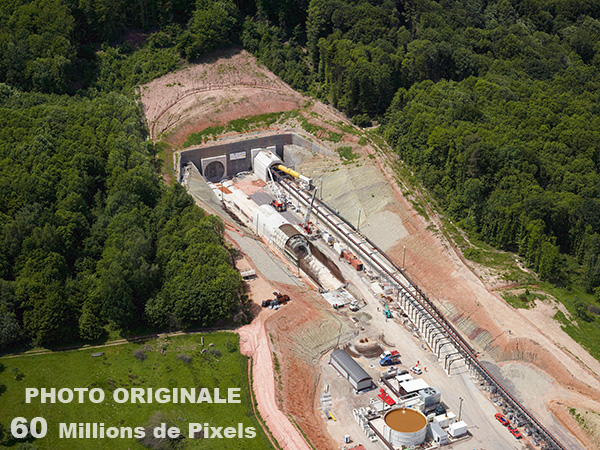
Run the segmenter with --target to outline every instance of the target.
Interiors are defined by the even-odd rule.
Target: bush
[[[577,298],[574,302],[574,307],[577,318],[581,319],[587,322],[589,322],[593,320],[593,319],[588,313],[588,307],[585,302]]]
[[[352,161],[359,158],[358,154],[354,153],[351,146],[342,146],[337,149],[337,152],[341,158],[345,161]]]
[[[177,359],[181,361],[186,364],[188,364],[192,362],[192,358],[189,355],[181,354],[177,356]]]
[[[238,350],[239,345],[237,339],[228,339],[225,344],[226,345],[226,349],[231,353],[232,353]]]
[[[217,357],[221,357],[222,355],[222,354],[219,350],[215,349],[211,349],[210,351],[209,349],[209,353]]]
[[[372,122],[370,117],[366,114],[361,114],[354,116],[352,119],[353,123],[357,126],[363,128],[372,126]]]
[[[136,349],[133,353],[134,357],[140,361],[142,361],[146,359],[147,358],[147,354],[141,349]]]

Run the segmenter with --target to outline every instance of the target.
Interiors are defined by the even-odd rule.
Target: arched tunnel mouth
[[[310,252],[309,251],[309,246],[306,237],[301,234],[296,234],[288,239],[285,245],[286,249],[296,256],[297,259],[300,260],[308,256]]]
[[[206,167],[204,171],[204,175],[207,180],[211,182],[216,182],[220,181],[223,177],[225,173],[225,168],[222,162],[218,161],[211,161]]]

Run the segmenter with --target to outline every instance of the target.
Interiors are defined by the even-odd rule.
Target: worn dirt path
[[[276,397],[276,388],[272,356],[264,323],[260,315],[252,323],[243,327],[238,330],[241,340],[241,351],[245,355],[253,358],[253,377],[252,384],[261,416],[265,421],[273,436],[284,449],[295,450],[310,450],[309,446],[299,432],[279,408]]]

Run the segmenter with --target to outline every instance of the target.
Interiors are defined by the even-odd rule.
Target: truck
[[[349,263],[355,258],[356,258],[354,254],[348,250],[343,250],[341,254],[342,257]]]
[[[275,210],[279,212],[283,212],[287,210],[287,207],[285,203],[277,200],[273,200],[270,204]]]
[[[360,271],[363,270],[363,264],[361,260],[355,257],[349,261],[351,262],[350,263],[356,271]]]
[[[380,365],[383,366],[388,366],[396,364],[400,364],[400,356],[399,351],[396,350],[392,351],[384,351],[380,356]]]
[[[274,308],[284,304],[291,300],[290,299],[289,295],[280,293],[276,291],[272,293],[275,295],[275,299],[271,299],[263,300],[262,303],[262,307],[265,308]]]
[[[272,293],[274,294],[276,298],[275,299],[279,304],[283,304],[289,301],[290,299],[289,295],[280,293],[276,291]]]

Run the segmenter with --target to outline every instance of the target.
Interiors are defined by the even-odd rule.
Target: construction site
[[[330,152],[293,133],[250,138],[180,152],[179,180],[196,196],[259,237],[276,257],[282,259],[298,276],[308,280],[323,302],[336,311],[342,311],[355,326],[352,339],[342,340],[341,325],[334,351],[321,360],[322,384],[319,407],[327,421],[327,430],[334,440],[350,449],[353,442],[368,448],[433,448],[450,444],[454,448],[473,448],[475,441],[487,449],[522,448],[528,444],[546,449],[566,448],[480,362],[477,353],[434,304],[396,263],[360,229],[360,211],[355,225],[326,204],[323,198],[322,183],[296,170],[296,166],[316,152],[328,156]],[[276,299],[262,299],[262,306],[277,310],[291,300],[289,296],[275,292]],[[506,426],[498,417],[506,417]]]
[[[242,352],[250,358],[252,391],[274,447],[293,449],[365,448],[382,449],[400,445],[395,432],[423,436],[422,417],[414,414],[407,429],[395,419],[412,413],[387,413],[399,409],[420,411],[427,421],[422,446],[437,446],[448,440],[447,448],[468,449],[551,448],[586,449],[600,447],[600,362],[567,334],[553,317],[560,312],[570,317],[563,305],[549,296],[528,309],[515,309],[503,299],[504,290],[516,288],[505,272],[467,259],[438,212],[420,188],[412,184],[389,148],[374,130],[357,128],[337,110],[290,88],[245,51],[233,50],[155,80],[140,88],[140,97],[152,140],[166,147],[160,157],[164,179],[182,182],[201,208],[224,219],[224,237],[236,253],[235,265],[244,278],[244,291],[252,301],[252,322],[237,329]],[[340,349],[349,356],[339,355],[352,367],[353,378],[332,355]],[[195,133],[202,136],[201,144],[188,141]],[[426,409],[430,396],[440,408]],[[527,270],[515,259],[515,271]]]

